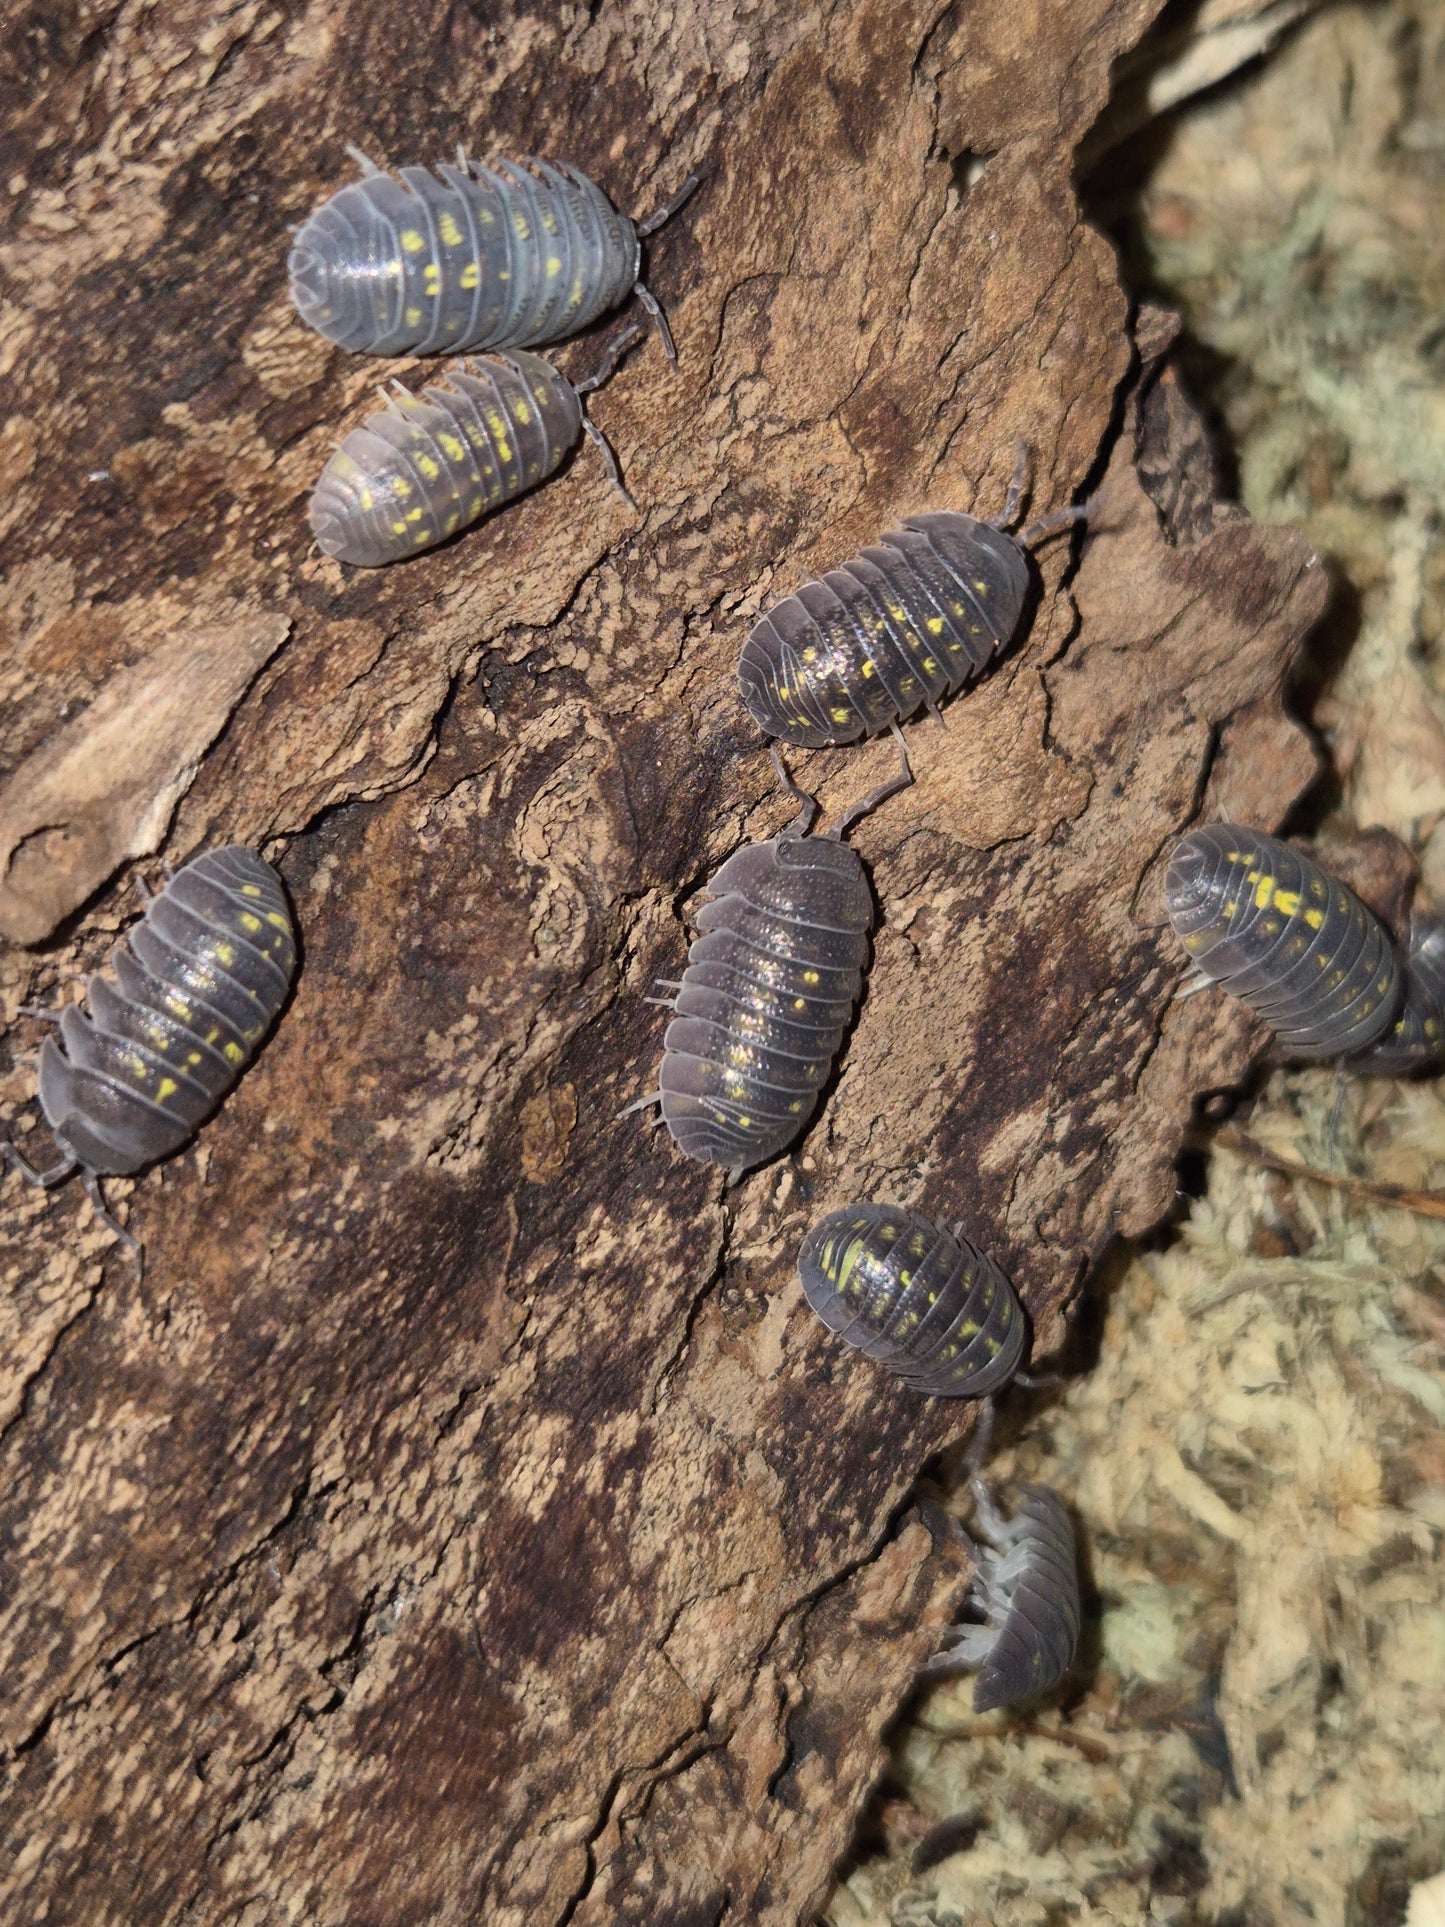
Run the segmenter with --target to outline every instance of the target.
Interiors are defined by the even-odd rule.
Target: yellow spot
[[[438,226],[441,239],[447,247],[456,247],[462,243],[462,234],[458,223],[451,211],[442,211],[439,217]]]
[[[162,1101],[170,1095],[174,1094],[179,1089],[175,1081],[167,1077],[161,1079],[156,1091],[156,1097],[158,1101]]]
[[[848,719],[848,711],[846,708],[836,707],[830,711],[831,719],[840,724],[845,723]]]
[[[1271,902],[1275,886],[1275,879],[1268,875],[1261,875],[1258,880],[1254,898],[1256,909],[1267,909]],[[1249,880],[1255,881],[1252,875]]]
[[[241,886],[240,894],[253,898],[257,898],[261,896],[262,892],[259,886],[251,884]]]
[[[411,305],[405,309],[405,319],[408,326],[414,327],[420,324],[422,317],[422,312],[419,306]]]
[[[1275,898],[1275,907],[1284,915],[1288,917],[1295,915],[1298,911],[1300,906],[1299,892],[1276,891]]]
[[[425,265],[424,276],[424,292],[430,296],[436,296],[440,290],[440,266],[435,262],[430,262]]]
[[[419,521],[423,518],[424,512],[423,507],[419,506],[409,511],[406,517],[406,521],[413,524]]]
[[[1326,900],[1328,893],[1327,885],[1320,878],[1313,878],[1310,884],[1310,893],[1319,900]]]
[[[1304,913],[1304,918],[1307,924],[1314,930],[1319,930],[1322,926],[1325,919],[1324,913],[1315,909],[1307,909]]]
[[[423,528],[416,531],[413,538],[415,546],[425,546],[433,539],[429,530]]]
[[[393,533],[398,534],[405,534],[407,530],[405,521],[393,521],[390,526]]]
[[[750,1128],[752,1123],[750,1117],[744,1116],[740,1116],[737,1121],[740,1127],[746,1129]]]
[[[437,439],[444,452],[451,461],[460,462],[465,458],[465,446],[459,438],[453,435],[443,432],[438,434]]]
[[[1388,989],[1390,980],[1388,975],[1377,981],[1376,988],[1382,996]]]
[[[412,486],[406,478],[398,477],[393,484],[393,491],[397,498],[404,500],[412,494]]]
[[[936,636],[942,632],[944,625],[941,617],[930,617],[925,621],[925,626],[930,633]]]
[[[233,1041],[228,1041],[224,1046],[224,1054],[231,1063],[238,1064],[243,1063],[245,1059],[245,1053],[241,1046]]]
[[[371,489],[367,487],[362,490],[360,498],[360,505],[363,511],[370,511],[374,504],[374,497]]]
[[[523,239],[530,238],[530,228],[524,217],[520,212],[515,212],[513,218],[514,229],[518,236]]]
[[[498,458],[504,462],[512,460],[512,451],[509,444],[504,440],[498,443],[497,448]]]
[[[531,413],[525,401],[519,400],[514,405],[513,411],[516,422],[524,426],[531,422]]]
[[[186,1062],[191,1065],[196,1065],[202,1063],[202,1057],[200,1052],[192,1052],[187,1055]]]
[[[290,936],[290,925],[289,920],[283,913],[276,911],[268,912],[267,921],[283,930]]]
[[[421,233],[415,229],[406,229],[401,233],[400,240],[403,250],[408,253],[416,253],[424,250],[425,242]]]
[[[810,970],[803,973],[802,980],[805,984],[810,986],[817,985],[820,980],[820,976],[818,972],[814,970]]]
[[[549,256],[545,264],[545,271],[548,278],[554,278],[560,271],[562,263],[558,257]]]
[[[419,454],[416,459],[418,467],[426,478],[433,480],[439,476],[440,468],[434,458],[424,454]],[[414,510],[413,515],[420,512]]]
[[[479,265],[472,261],[463,267],[459,280],[460,287],[466,291],[474,291],[479,284]]]
[[[815,660],[817,652],[815,648],[810,646],[802,652],[802,659],[805,663],[809,663]]]
[[[1238,907],[1238,899],[1234,898],[1228,898],[1223,905],[1223,913],[1226,918],[1232,917],[1237,911]]]
[[[228,966],[234,961],[235,955],[234,947],[226,943],[217,943],[215,950],[215,955],[222,965]]]
[[[243,912],[239,918],[242,928],[250,932],[259,932],[263,926],[259,918],[247,912]]]
[[[469,506],[467,511],[469,519],[475,519],[482,513],[483,503],[481,496],[475,496]]]

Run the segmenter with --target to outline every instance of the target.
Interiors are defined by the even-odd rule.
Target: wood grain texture
[[[180,796],[166,856],[241,838],[278,852],[304,936],[301,982],[277,1034],[190,1155],[113,1193],[148,1249],[141,1286],[72,1192],[4,1191],[3,1590],[5,1917],[91,1923],[799,1922],[819,1900],[960,1572],[905,1506],[919,1466],[970,1422],[844,1356],[803,1307],[791,1259],[812,1216],[860,1193],[950,1212],[1012,1272],[1047,1355],[1063,1338],[1063,1303],[1111,1238],[1159,1219],[1194,1093],[1239,1075],[1255,1040],[1210,998],[1170,1003],[1184,969],[1156,904],[1160,852],[1221,785],[1272,829],[1313,767],[1278,699],[1288,662],[1323,603],[1324,577],[1298,539],[1202,507],[1187,416],[1144,415],[1167,330],[1149,319],[1135,361],[1112,255],[1075,206],[1071,158],[1157,0],[959,4],[378,8],[346,0],[168,6],[34,7],[0,169],[16,199],[1,340],[25,400],[0,445],[18,480],[0,563],[8,772],[158,644],[132,617],[163,591],[200,625],[235,607],[292,624]],[[869,989],[835,1087],[799,1151],[731,1189],[616,1110],[648,1085],[663,1027],[640,997],[681,961],[696,886],[732,849],[790,816],[735,690],[735,655],[760,605],[921,506],[997,512],[1021,435],[1034,447],[1039,513],[1104,478],[1087,540],[1048,545],[1026,636],[983,686],[909,734],[919,781],[856,831],[882,904]],[[347,139],[389,163],[442,157],[457,141],[565,156],[643,213],[695,166],[705,186],[650,254],[682,360],[639,352],[595,404],[643,510],[634,522],[588,459],[452,545],[390,570],[352,575],[308,553],[304,493],[388,365],[346,359],[300,329],[284,299],[285,230],[344,175]],[[135,901],[120,883],[45,951],[4,957],[5,1014],[97,959]],[[832,813],[885,774],[891,748],[797,758]],[[22,1110],[37,1028],[13,1021],[0,1105]],[[607,326],[557,356],[576,373],[593,364]]]

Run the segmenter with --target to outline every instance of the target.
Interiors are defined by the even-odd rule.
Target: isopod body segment
[[[774,605],[758,620],[742,649],[738,674],[743,702],[767,735],[812,748],[847,743],[878,732],[953,693],[986,669],[1014,635],[1030,582],[1024,548],[1006,529],[960,513],[938,512],[906,518],[902,527]]]
[[[972,1482],[979,1527],[986,1543],[974,1546],[977,1568],[970,1585],[970,1599],[982,1611],[984,1624],[953,1627],[944,1636],[953,1643],[923,1667],[926,1674],[962,1667],[978,1669],[972,1698],[975,1713],[1031,1699],[1056,1687],[1074,1661],[1082,1620],[1075,1540],[1069,1516],[1057,1493],[1043,1485],[1022,1486],[1012,1519],[1004,1519],[978,1476]]]
[[[1378,1040],[1350,1060],[1350,1068],[1369,1074],[1403,1075],[1434,1065],[1445,1048],[1445,918],[1418,910],[1412,915],[1402,963],[1403,997],[1397,1018]]]
[[[1377,918],[1342,884],[1311,859],[1274,837],[1235,825],[1213,824],[1188,833],[1173,849],[1165,882],[1165,902],[1174,928],[1201,974],[1243,1000],[1273,1029],[1286,1053],[1301,1060],[1347,1057],[1378,1041],[1395,1020],[1401,995],[1400,973],[1392,940]]]
[[[485,357],[459,366],[415,396],[397,383],[387,394],[385,408],[348,433],[327,462],[310,500],[308,517],[318,547],[327,556],[362,566],[381,566],[434,546],[552,474],[584,433],[600,447],[614,488],[631,504],[606,441],[586,417],[580,396],[602,384],[640,331],[633,329],[614,342],[600,371],[576,386],[544,359],[521,351]]]
[[[828,1213],[811,1228],[798,1254],[798,1270],[808,1304],[828,1328],[921,1394],[986,1399],[1007,1386],[1019,1372],[1028,1341],[1027,1322],[1013,1287],[998,1265],[957,1232],[949,1232],[920,1213],[889,1204],[858,1203]]]
[[[675,994],[657,1000],[676,1012],[666,1031],[657,1091],[627,1106],[622,1114],[659,1101],[661,1120],[686,1156],[726,1167],[734,1177],[785,1150],[812,1116],[861,992],[873,915],[873,897],[862,861],[840,838],[854,821],[913,779],[899,736],[901,774],[850,808],[827,835],[807,835],[817,804],[793,784],[774,753],[779,776],[805,807],[792,825],[772,838],[739,849],[712,875],[681,981],[661,986]]]
[[[7,1144],[7,1156],[32,1182],[55,1185],[79,1167],[106,1222],[134,1249],[136,1244],[105,1212],[95,1181],[105,1175],[130,1175],[178,1151],[227,1095],[273,1023],[290,989],[296,966],[295,933],[282,883],[275,870],[250,848],[231,845],[206,852],[184,866],[149,903],[144,916],[108,954],[109,975],[98,970],[85,983],[85,1009],[72,1003],[59,1016],[59,1037],[47,1037],[39,1054],[39,1101],[63,1159],[47,1172],[36,1172]]]
[[[351,149],[364,174],[331,195],[297,231],[287,260],[292,300],[304,322],[350,351],[381,355],[452,353],[553,343],[581,330],[635,291],[657,321],[670,357],[676,358],[661,310],[640,281],[641,237],[663,223],[697,183],[692,178],[673,202],[640,227],[618,212],[602,191],[576,168],[531,157],[482,165],[458,155],[459,166],[403,167],[391,176]]]

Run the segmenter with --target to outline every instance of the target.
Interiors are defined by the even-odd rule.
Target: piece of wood
[[[305,943],[295,1002],[194,1152],[111,1194],[148,1251],[142,1285],[71,1187],[46,1198],[6,1181],[3,1404],[4,1917],[392,1927],[397,1923],[801,1922],[817,1904],[883,1756],[883,1733],[958,1594],[961,1570],[904,1506],[921,1464],[970,1425],[968,1408],[917,1399],[837,1346],[803,1307],[791,1260],[812,1216],[857,1194],[957,1215],[1018,1281],[1045,1356],[1064,1338],[1063,1306],[1111,1238],[1158,1221],[1195,1093],[1238,1077],[1259,1041],[1246,1015],[1171,999],[1185,969],[1157,899],[1162,857],[1208,785],[1275,827],[1314,765],[1278,694],[1326,586],[1300,538],[1212,511],[1186,401],[1158,401],[1167,322],[1144,315],[1136,365],[1112,251],[1078,216],[1072,157],[1158,0],[760,7],[398,9],[338,0],[214,10],[181,0],[161,10],[53,8],[19,46],[5,344],[25,413],[0,449],[16,480],[4,557],[6,772],[43,748],[149,646],[130,619],[163,589],[204,621],[237,602],[292,624],[180,797],[166,856],[237,837],[280,849]],[[869,989],[834,1089],[797,1153],[731,1189],[617,1110],[651,1083],[664,1024],[642,995],[682,961],[694,888],[729,851],[790,817],[733,680],[737,649],[759,607],[924,505],[998,512],[1021,435],[1034,449],[1036,514],[1101,483],[1087,534],[1040,550],[1040,598],[1019,644],[980,688],[908,733],[919,781],[856,830],[882,904]],[[384,572],[350,574],[310,553],[304,493],[389,366],[336,355],[291,317],[283,288],[287,226],[348,174],[346,140],[391,163],[441,159],[456,143],[566,156],[641,213],[696,167],[704,186],[648,253],[681,350],[675,371],[650,341],[594,404],[643,511],[631,518],[590,456],[448,548]],[[134,901],[121,881],[62,944],[3,959],[5,1011],[97,961]],[[888,743],[794,759],[833,814],[892,768]],[[38,1027],[16,1021],[0,1103],[22,1109]],[[616,321],[557,354],[583,372]]]

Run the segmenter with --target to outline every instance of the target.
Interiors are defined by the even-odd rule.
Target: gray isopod
[[[1074,1533],[1064,1505],[1055,1492],[1041,1485],[1024,1485],[1012,1520],[1003,1518],[979,1476],[971,1480],[979,1527],[987,1544],[972,1546],[977,1565],[969,1596],[982,1612],[984,1624],[953,1627],[943,1635],[954,1643],[923,1666],[925,1675],[960,1668],[979,1668],[972,1693],[975,1713],[1036,1697],[1056,1687],[1074,1660],[1082,1619]]]
[[[924,705],[937,716],[940,701],[986,671],[1017,630],[1029,585],[1026,548],[1083,517],[1087,506],[1060,511],[1015,534],[1010,533],[1026,484],[1028,449],[1023,445],[1002,515],[986,521],[949,510],[907,517],[902,528],[774,604],[757,622],[743,646],[738,669],[740,692],[749,712],[767,734],[807,748],[848,743],[908,718]]]
[[[1001,1269],[957,1231],[950,1232],[918,1212],[887,1204],[858,1203],[828,1213],[811,1228],[799,1252],[798,1269],[808,1304],[829,1329],[922,1394],[983,1399],[1000,1391],[1017,1376],[1028,1340],[1027,1323],[1013,1287]]]
[[[1202,976],[1243,1000],[1275,1031],[1283,1049],[1302,1060],[1347,1057],[1383,1039],[1398,1011],[1402,985],[1392,940],[1378,920],[1347,888],[1310,859],[1268,834],[1221,822],[1188,833],[1174,848],[1164,886],[1170,921]]]
[[[862,861],[840,838],[860,817],[913,780],[901,736],[897,731],[902,773],[849,809],[831,832],[808,835],[818,803],[794,785],[774,751],[779,778],[804,805],[797,819],[775,837],[740,849],[712,876],[682,980],[659,986],[675,995],[652,999],[676,1012],[665,1034],[658,1090],[627,1106],[622,1115],[657,1102],[668,1130],[686,1156],[727,1167],[734,1178],[787,1148],[812,1115],[861,991],[874,904]]]
[[[363,177],[334,192],[296,232],[288,260],[291,294],[299,315],[310,327],[348,350],[378,355],[453,353],[554,342],[583,329],[633,292],[653,317],[670,360],[677,357],[663,312],[640,278],[641,240],[668,220],[699,183],[692,176],[668,204],[640,225],[620,214],[596,185],[573,167],[529,157],[480,165],[459,152],[457,167],[401,167],[394,179],[351,146]]]
[[[130,1175],[176,1152],[220,1104],[268,1031],[289,992],[296,966],[295,933],[282,884],[275,870],[249,847],[229,846],[209,851],[185,865],[149,903],[144,916],[109,952],[110,977],[97,971],[86,980],[86,1011],[69,1004],[58,1017],[60,1039],[46,1038],[39,1057],[39,1104],[63,1158],[39,1172],[8,1142],[0,1149],[28,1181],[48,1189],[81,1168],[92,1203],[103,1221],[140,1258],[140,1244],[106,1211],[98,1180],[105,1175]]]
[[[414,396],[398,383],[386,395],[386,407],[346,436],[329,459],[310,499],[308,517],[319,550],[339,560],[371,568],[399,560],[439,543],[552,474],[584,432],[601,451],[610,482],[630,508],[635,508],[604,435],[587,419],[581,397],[603,385],[641,330],[632,328],[613,341],[599,370],[575,385],[543,358],[517,350],[464,363]]]

